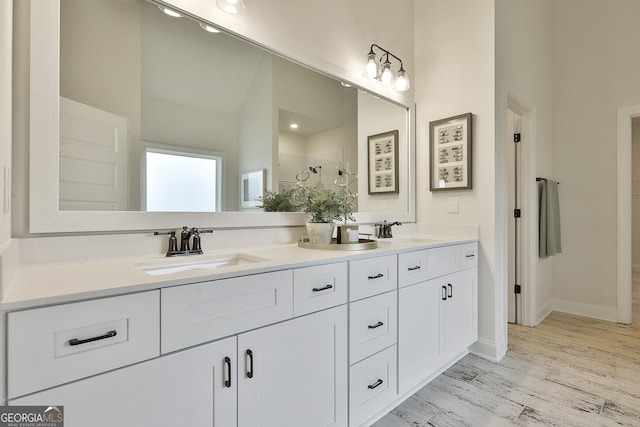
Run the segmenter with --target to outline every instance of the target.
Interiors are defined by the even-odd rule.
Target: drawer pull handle
[[[231,387],[232,368],[231,364],[231,360],[228,356],[224,358],[224,363],[226,364],[227,368],[227,378],[224,382],[224,387],[229,388]]]
[[[378,379],[375,383],[368,385],[368,388],[372,390],[383,384],[383,380],[382,379]]]
[[[375,329],[384,325],[385,324],[381,321],[380,321],[373,325],[368,325],[368,329]]]
[[[83,344],[101,340],[106,339],[117,336],[117,332],[116,330],[112,330],[110,331],[109,331],[105,334],[100,336],[84,339],[80,339],[74,338],[69,340],[69,345],[71,346],[75,346]]]
[[[320,288],[312,288],[312,291],[315,292],[319,292],[334,288],[333,287],[333,285],[329,284],[325,286]]]
[[[419,265],[418,266],[410,267],[409,266],[408,271],[414,271],[419,270],[422,268]]]
[[[453,288],[452,284],[448,283],[450,284],[447,285],[449,289],[448,296],[447,294],[448,298],[452,298],[453,296]]]
[[[447,288],[444,286],[442,286],[442,298],[440,298],[444,301],[448,300],[447,299]]]
[[[385,276],[381,273],[378,274],[374,276],[368,276],[368,279],[371,280],[381,278]]]
[[[253,359],[253,354],[252,350],[248,349],[247,351],[246,349],[246,356],[248,356],[249,360],[249,369],[246,373],[246,376],[249,378],[253,378],[254,374]]]
[[[475,254],[468,254],[464,257],[469,258],[474,258],[475,256]]]

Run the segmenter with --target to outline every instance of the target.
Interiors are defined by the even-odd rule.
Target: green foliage
[[[356,221],[352,215],[352,209],[347,202],[345,195],[341,195],[330,189],[319,187],[302,187],[296,190],[296,194],[297,203],[301,210],[311,215],[311,222],[321,223],[331,222],[335,220],[349,220]]]
[[[259,199],[265,212],[296,212],[301,211],[311,215],[310,222],[323,223],[332,222],[335,220],[348,220],[355,221],[352,212],[352,208],[347,202],[346,196],[327,188],[312,186],[314,187],[296,187],[283,190],[279,192],[266,191],[265,196]]]
[[[300,209],[297,203],[296,194],[296,188],[290,188],[279,192],[266,191],[265,196],[260,198],[262,204],[261,208],[263,208],[265,212],[298,212]]]

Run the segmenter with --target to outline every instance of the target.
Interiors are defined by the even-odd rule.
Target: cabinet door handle
[[[224,387],[229,388],[231,387],[232,368],[231,364],[231,360],[228,356],[224,358],[224,362],[227,367],[227,378],[224,382]]]
[[[368,325],[368,329],[375,329],[384,325],[384,323],[380,321],[375,324],[373,325]]]
[[[371,280],[381,278],[385,276],[381,273],[378,274],[374,276],[368,276],[368,279]]]
[[[475,256],[475,254],[471,253],[473,254],[468,254],[464,256],[467,258],[474,258]]]
[[[312,288],[312,291],[315,292],[320,292],[325,290],[332,289],[333,287],[333,285],[329,284],[325,286],[320,288]]]
[[[422,268],[419,265],[418,266],[410,267],[409,266],[408,271],[414,271],[419,270]]]
[[[69,345],[71,346],[75,346],[83,344],[101,340],[106,339],[117,336],[117,331],[115,330],[111,330],[104,334],[104,335],[83,339],[74,338],[69,340]]]
[[[447,285],[449,290],[448,294],[448,298],[452,298],[453,296],[453,288],[452,284],[448,283],[450,284]]]
[[[248,349],[246,351],[246,355],[249,359],[249,368],[246,373],[247,378],[253,378],[254,374],[253,358],[253,354],[252,350]]]
[[[378,379],[375,383],[368,385],[369,390],[370,389],[374,389],[383,384],[383,380],[382,379]]]
[[[441,296],[442,294],[442,300],[445,301],[446,301],[447,297],[447,288],[444,286],[442,286],[442,291]]]

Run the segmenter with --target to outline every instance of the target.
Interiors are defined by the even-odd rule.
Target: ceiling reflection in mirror
[[[60,211],[152,211],[156,205],[167,211],[226,211],[257,210],[242,203],[241,176],[263,170],[265,189],[276,191],[304,181],[308,185],[334,186],[340,167],[360,175],[352,190],[359,193],[359,211],[391,212],[406,211],[408,202],[407,167],[407,112],[405,108],[377,98],[227,34],[206,32],[193,19],[168,17],[155,5],[142,0],[61,0],[60,21]],[[400,129],[400,192],[395,195],[367,195],[367,136]],[[159,175],[148,161],[157,152],[168,159],[203,160],[199,163],[169,163]],[[158,195],[158,187],[162,203],[151,202],[151,194]],[[208,204],[190,202],[201,199],[213,200]]]

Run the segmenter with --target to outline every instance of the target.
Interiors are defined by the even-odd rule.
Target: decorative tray
[[[360,238],[358,243],[338,244],[336,238],[333,238],[330,244],[323,244],[311,243],[307,237],[302,237],[298,242],[298,246],[302,248],[314,249],[329,250],[337,250],[348,251],[363,250],[374,249],[378,247],[378,243],[376,240],[364,239]]]

